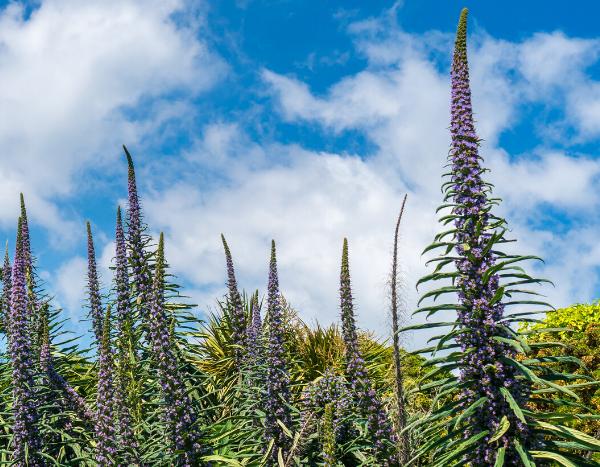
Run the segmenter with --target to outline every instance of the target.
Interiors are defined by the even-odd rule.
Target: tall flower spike
[[[137,297],[138,311],[142,319],[146,320],[146,315],[148,311],[148,298],[151,285],[151,278],[148,267],[144,245],[143,234],[143,229],[141,209],[137,188],[135,170],[132,158],[127,148],[123,146],[126,156],[128,164],[128,207],[127,230],[127,241],[129,249],[129,255],[130,265],[132,269],[132,284],[134,287],[134,292]]]
[[[38,343],[39,316],[41,305],[38,299],[35,272],[33,266],[33,260],[28,222],[27,212],[23,195],[21,192],[20,197],[21,231],[22,235],[23,253],[25,268],[25,274],[28,299],[28,324],[32,337],[32,347],[39,351]]]
[[[267,310],[268,334],[266,361],[267,365],[265,406],[266,420],[266,442],[274,441],[272,454],[270,462],[276,465],[278,453],[280,448],[284,454],[289,449],[291,440],[287,437],[278,421],[291,430],[292,421],[290,411],[287,404],[290,400],[290,380],[284,345],[284,318],[281,303],[277,268],[275,243],[273,239],[271,247],[271,254],[268,285]]]
[[[436,404],[420,423],[427,428],[417,435],[424,441],[419,451],[427,463],[434,465],[460,464],[476,467],[526,465],[535,465],[538,459],[553,459],[565,465],[588,465],[587,460],[568,450],[574,431],[559,424],[563,419],[559,412],[574,399],[570,381],[571,375],[548,371],[544,361],[528,357],[530,352],[526,337],[518,331],[519,324],[552,307],[542,301],[528,298],[539,294],[529,288],[544,281],[530,276],[517,264],[537,257],[504,253],[501,246],[508,242],[506,221],[492,213],[499,200],[491,197],[491,185],[485,182],[472,110],[467,55],[467,9],[461,12],[457,31],[451,74],[451,148],[448,158],[451,165],[450,180],[443,184],[444,203],[439,210],[450,208],[452,213],[439,219],[446,226],[452,223],[454,228],[438,234],[425,251],[443,249],[428,263],[436,262],[435,271],[419,280],[417,284],[451,279],[451,284],[426,292],[419,300],[449,296],[446,303],[436,303],[416,309],[415,313],[426,313],[428,318],[442,311],[444,322],[428,322],[426,327],[447,327],[447,332],[431,339],[436,344],[433,350],[445,354],[426,364],[438,364],[436,372],[446,371],[448,376],[439,381],[430,381],[422,387],[432,396],[442,394],[455,404]],[[542,415],[531,409],[532,403],[544,406]],[[510,313],[505,305],[518,305],[517,313]],[[456,311],[456,321],[448,321],[448,311]],[[600,450],[600,442],[585,447],[590,450]],[[535,305],[535,310],[524,312],[521,307]],[[448,448],[439,448],[440,439]],[[430,353],[431,347],[417,353]],[[419,328],[424,325],[415,325],[404,329]]]
[[[369,433],[373,444],[373,454],[382,466],[395,465],[394,444],[395,440],[389,420],[381,402],[370,381],[367,374],[365,362],[360,352],[354,314],[348,255],[348,242],[344,237],[340,281],[340,298],[342,321],[342,330],[345,346],[346,375],[351,387],[353,395],[363,415],[367,417]]]
[[[13,406],[14,415],[13,432],[13,453],[14,465],[21,466],[40,466],[44,464],[39,452],[41,448],[41,441],[37,426],[39,415],[34,390],[34,384],[33,365],[34,361],[27,312],[28,308],[26,286],[24,249],[22,239],[22,218],[18,223],[16,247],[12,273],[11,304],[10,311],[11,334],[9,340],[12,365]]]
[[[168,316],[165,308],[164,287],[165,262],[164,255],[164,238],[161,232],[156,257],[156,264],[151,299],[151,305],[149,317],[149,338],[152,348],[152,356],[156,367],[164,401],[164,418],[168,428],[169,440],[169,446],[172,452],[179,451],[177,465],[189,466],[194,465],[201,451],[196,423],[196,416],[185,388],[185,383],[181,373],[172,334],[170,328],[171,321]]]
[[[116,260],[115,283],[117,298],[117,340],[119,364],[117,381],[115,385],[115,398],[118,414],[118,422],[120,438],[120,447],[128,464],[133,465],[139,463],[137,456],[138,445],[133,428],[133,423],[131,413],[131,406],[128,395],[128,389],[131,384],[132,364],[131,360],[133,353],[130,339],[133,322],[129,300],[130,294],[126,252],[126,246],[121,215],[121,210],[119,206],[117,213],[115,238],[116,248]]]
[[[103,337],[102,324],[103,317],[101,300],[95,255],[95,251],[90,223],[87,221],[87,243],[88,265],[88,296],[94,336],[99,347]]]
[[[239,369],[242,363],[244,350],[246,349],[246,318],[241,297],[238,290],[235,275],[232,257],[229,247],[223,234],[221,234],[221,237],[225,253],[228,282],[228,304],[231,312],[230,316],[232,328],[232,340],[236,347],[235,353],[236,361]]]
[[[260,307],[258,300],[258,290],[252,296],[250,310],[250,324],[247,328],[248,353],[252,361],[256,362],[260,351],[260,342],[262,334],[262,327]]]
[[[103,332],[99,345],[100,345],[97,398],[96,435],[96,461],[99,466],[113,466],[116,453],[115,428],[114,421],[115,417],[114,396],[114,364],[111,345],[111,338],[110,334],[111,328],[110,322],[111,316],[111,309],[108,305],[102,328]]]
[[[450,155],[452,166],[452,184],[454,189],[451,196],[454,203],[453,214],[456,218],[455,223],[458,260],[454,261],[459,274],[456,284],[460,288],[458,318],[463,331],[457,340],[463,352],[460,380],[474,382],[466,387],[462,395],[462,404],[466,409],[478,401],[484,401],[467,419],[466,437],[479,434],[487,430],[495,432],[504,416],[521,434],[517,437],[521,444],[528,444],[526,426],[513,412],[500,389],[508,390],[519,404],[524,401],[526,389],[521,381],[516,379],[515,369],[501,362],[503,356],[514,357],[515,353],[511,346],[496,340],[495,336],[503,334],[499,329],[505,306],[495,299],[499,288],[499,276],[495,273],[486,281],[482,280],[481,272],[493,267],[496,262],[492,248],[486,248],[492,238],[489,225],[494,220],[490,217],[487,195],[488,187],[481,177],[484,170],[481,166],[478,151],[479,141],[475,131],[472,109],[466,44],[467,24],[467,10],[463,9],[458,27],[451,73],[452,94],[451,103],[451,127],[452,145]],[[480,443],[467,452],[463,461],[478,465],[487,465],[495,462],[497,448],[489,443]],[[516,453],[511,450],[504,459],[510,465],[518,463]],[[508,435],[502,440],[508,447]],[[511,436],[517,434],[511,429]]]
[[[401,465],[407,465],[410,459],[409,451],[410,449],[410,443],[408,431],[404,431],[407,418],[405,407],[402,366],[400,348],[399,323],[399,309],[398,286],[397,282],[398,276],[398,253],[399,231],[400,225],[404,211],[407,195],[405,195],[402,202],[400,213],[398,217],[395,229],[391,278],[391,301],[394,365],[395,377],[396,407],[397,413],[396,430],[399,434],[399,460]]]
[[[24,259],[27,270],[29,270],[32,266],[32,256],[30,238],[27,213],[23,193],[20,193],[20,214],[22,221],[21,225],[22,235],[23,249]]]
[[[2,283],[3,285],[1,309],[3,320],[3,325],[5,333],[8,337],[10,334],[10,309],[11,287],[12,282],[11,279],[12,274],[11,268],[12,268],[9,256],[8,246],[8,242],[7,240],[2,273]]]

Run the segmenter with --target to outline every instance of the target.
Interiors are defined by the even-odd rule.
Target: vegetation
[[[348,240],[342,242],[340,275],[340,325],[308,327],[284,297],[285,285],[279,283],[275,241],[271,245],[266,294],[239,291],[232,251],[223,235],[227,295],[217,302],[217,312],[202,321],[185,302],[169,271],[162,233],[157,242],[148,235],[138,194],[133,159],[125,148],[128,165],[128,205],[124,224],[120,207],[116,216],[114,278],[105,290],[98,281],[93,234],[88,222],[88,306],[94,345],[88,350],[62,330],[61,312],[53,307],[36,272],[23,196],[12,263],[7,251],[2,269],[1,322],[7,345],[0,358],[0,463],[18,466],[75,465],[280,466],[307,465],[342,466],[591,466],[598,465],[600,413],[599,378],[600,305],[579,305],[557,311],[540,299],[536,287],[545,281],[529,275],[521,265],[539,258],[504,253],[508,224],[494,213],[499,200],[492,197],[492,187],[486,180],[472,113],[466,41],[467,11],[463,11],[459,21],[452,67],[451,148],[440,221],[446,228],[424,252],[439,252],[427,262],[435,268],[417,284],[443,285],[425,290],[415,314],[444,319],[399,329],[397,280],[398,238],[405,197],[394,234],[390,310],[392,315],[390,343],[357,328],[353,301]],[[398,345],[400,332],[432,328],[441,330],[424,349],[409,354]]]

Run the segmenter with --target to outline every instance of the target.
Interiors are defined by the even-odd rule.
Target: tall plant
[[[368,432],[373,444],[373,455],[383,466],[392,465],[396,462],[394,450],[394,437],[389,419],[381,401],[376,392],[368,375],[364,358],[360,350],[355,320],[350,275],[348,251],[348,241],[344,237],[342,254],[340,280],[340,302],[342,326],[342,331],[345,347],[346,377],[351,387],[351,391],[361,415],[367,417]]]
[[[285,354],[283,324],[283,315],[277,268],[275,241],[272,241],[268,284],[267,311],[266,317],[268,328],[268,334],[266,346],[266,394],[264,398],[264,408],[266,415],[266,425],[265,430],[266,442],[272,442],[272,454],[269,461],[271,465],[276,465],[278,456],[285,454],[290,447],[291,441],[285,431],[291,429],[292,420],[289,406],[290,396],[290,381],[288,365]]]
[[[421,434],[425,441],[415,454],[433,466],[463,465],[478,466],[534,466],[537,459],[543,462],[555,461],[564,465],[591,465],[587,460],[569,452],[568,448],[595,450],[600,449],[600,441],[563,425],[570,417],[551,411],[540,413],[530,410],[529,402],[543,402],[545,407],[561,404],[577,403],[577,397],[569,387],[569,375],[555,372],[546,367],[542,359],[529,357],[530,349],[522,335],[511,326],[540,311],[508,313],[509,307],[527,305],[549,309],[549,305],[534,298],[537,293],[526,288],[541,282],[525,272],[518,264],[537,257],[508,254],[502,251],[502,246],[509,241],[505,236],[507,229],[505,220],[493,214],[497,199],[491,197],[491,185],[484,181],[478,139],[474,126],[467,56],[467,9],[460,14],[451,73],[451,127],[452,144],[449,156],[451,171],[443,187],[445,194],[444,203],[439,210],[451,210],[439,220],[451,228],[439,234],[425,251],[443,249],[442,253],[430,261],[436,264],[435,271],[419,280],[420,284],[450,279],[451,284],[424,293],[421,299],[449,297],[448,303],[428,305],[415,311],[429,316],[456,311],[456,319],[411,327],[446,327],[448,331],[432,340],[438,343],[425,351],[443,351],[444,356],[430,360],[429,364],[439,364],[430,373],[430,377],[443,370],[454,371],[445,379],[425,385],[434,399],[436,409],[411,427],[423,426]],[[560,399],[549,397],[550,393],[561,393]]]

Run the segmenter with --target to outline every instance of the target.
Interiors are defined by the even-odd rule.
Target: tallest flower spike
[[[500,358],[504,355],[514,357],[516,352],[505,343],[499,342],[496,337],[510,338],[501,328],[500,322],[504,313],[504,305],[496,299],[499,289],[499,276],[494,274],[484,281],[481,272],[495,267],[496,259],[490,244],[494,219],[489,214],[490,203],[488,199],[489,185],[482,180],[483,169],[480,164],[479,143],[474,124],[472,108],[467,55],[467,9],[462,10],[458,26],[451,75],[451,128],[452,145],[450,153],[452,168],[452,190],[448,192],[454,204],[457,250],[459,257],[455,262],[459,275],[456,283],[460,289],[458,317],[463,332],[458,339],[463,354],[460,377],[460,381],[471,383],[462,392],[464,409],[479,403],[479,407],[469,416],[465,436],[478,436],[487,431],[483,438],[488,442],[499,427],[504,416],[511,423],[512,429],[500,440],[507,448],[509,437],[513,437],[522,445],[529,445],[528,432],[522,420],[518,419],[510,408],[501,389],[510,392],[512,398],[521,403],[525,400],[527,388],[516,376],[515,369],[501,362]],[[488,465],[495,461],[497,448],[491,443],[480,444],[465,455],[464,460],[475,465]],[[513,450],[508,452],[509,460],[516,463]]]
[[[416,453],[426,464],[434,466],[463,465],[474,467],[535,465],[535,459],[552,459],[564,465],[591,465],[580,457],[560,450],[576,439],[589,450],[600,448],[600,444],[569,428],[549,424],[546,420],[567,420],[548,411],[538,418],[530,405],[534,401],[548,407],[561,404],[575,395],[569,388],[569,375],[549,374],[542,360],[528,358],[529,349],[525,337],[515,330],[526,316],[541,313],[539,306],[549,310],[547,303],[522,297],[526,294],[539,295],[528,287],[543,281],[528,275],[517,263],[537,257],[509,255],[501,251],[507,229],[506,222],[492,213],[498,199],[491,198],[491,184],[484,182],[478,141],[473,118],[467,54],[467,10],[463,9],[458,25],[451,74],[451,149],[448,157],[452,168],[449,181],[444,183],[445,203],[439,210],[450,208],[451,212],[439,220],[445,225],[454,223],[454,228],[440,233],[425,252],[441,248],[443,252],[428,262],[437,264],[435,270],[416,284],[451,279],[451,285],[426,292],[419,301],[455,294],[447,303],[436,303],[416,309],[415,313],[427,313],[427,318],[440,312],[456,311],[456,321],[432,322],[403,329],[436,328],[450,327],[449,331],[430,339],[435,345],[418,353],[445,351],[443,356],[429,361],[426,365],[438,365],[425,379],[445,370],[448,376],[423,386],[437,402],[442,393],[445,399],[456,401],[451,404],[435,403],[432,412],[416,425],[426,427],[418,435],[424,441]],[[535,305],[535,311],[510,314],[504,309],[508,305]],[[558,399],[541,395],[562,392]],[[566,384],[556,385],[558,379]]]

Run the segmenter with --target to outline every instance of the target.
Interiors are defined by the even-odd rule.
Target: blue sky
[[[0,11],[0,170],[2,174],[0,226],[12,249],[20,190],[25,193],[33,226],[33,243],[40,271],[76,331],[84,332],[83,288],[85,269],[85,220],[92,220],[105,286],[109,287],[115,210],[126,194],[126,169],[120,146],[125,142],[135,158],[146,217],[153,232],[165,231],[169,262],[202,314],[224,293],[224,262],[218,236],[223,231],[229,240],[243,288],[265,290],[270,238],[278,240],[282,291],[307,321],[331,322],[337,317],[337,281],[342,237],[349,236],[352,268],[360,325],[387,334],[386,286],[394,221],[403,193],[409,193],[401,250],[406,308],[415,307],[414,280],[426,271],[420,252],[438,229],[434,211],[440,201],[439,182],[448,147],[448,70],[454,31],[461,6],[470,6],[470,53],[475,111],[489,173],[521,252],[539,254],[548,260],[535,271],[553,280],[557,287],[544,290],[557,307],[597,298],[600,246],[596,240],[600,227],[599,205],[600,68],[597,2],[580,2],[568,8],[560,1],[452,2],[409,0],[404,2],[314,1],[101,1],[49,0],[33,4],[9,3]]]

